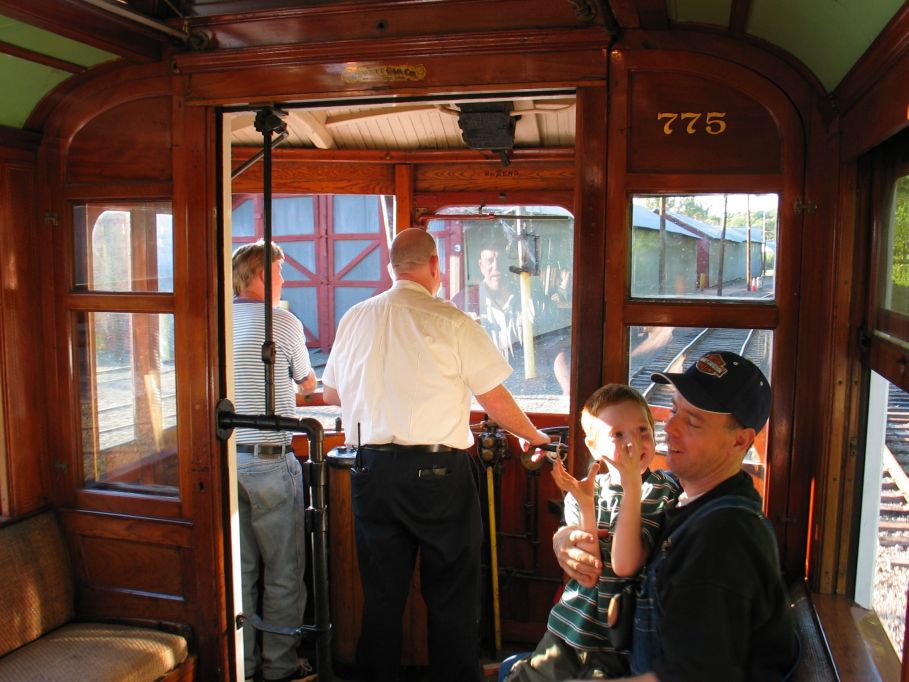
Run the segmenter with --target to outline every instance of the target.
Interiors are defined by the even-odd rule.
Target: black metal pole
[[[272,108],[259,110],[256,116],[255,127],[263,136],[263,194],[264,216],[264,284],[265,291],[264,320],[264,340],[261,351],[265,375],[265,414],[274,415],[275,391],[274,369],[276,354],[272,327],[273,309],[272,292],[273,286],[272,275],[272,132],[285,133],[286,125],[279,116],[284,113]]]
[[[303,625],[297,628],[285,628],[264,623],[252,613],[248,620],[257,629],[292,636],[298,636],[315,639],[317,666],[320,682],[333,682],[334,678],[332,665],[331,644],[332,625],[331,620],[328,549],[328,467],[324,451],[324,430],[320,421],[310,418],[299,419],[272,415],[241,415],[234,412],[234,406],[228,399],[221,399],[216,409],[216,427],[217,437],[222,440],[228,440],[234,428],[251,428],[267,431],[287,431],[307,434],[309,444],[309,476],[305,477],[310,490],[310,506],[306,511],[312,534],[311,552],[313,571],[314,613],[315,623],[311,626]]]
[[[265,412],[270,415],[274,413],[275,395],[274,374],[275,352],[272,325],[273,312],[272,307],[272,218],[271,214],[272,202],[272,189],[271,185],[272,163],[271,130],[267,129],[263,133],[264,164],[263,168],[264,182],[263,194],[264,210],[264,233],[265,247],[264,251],[265,297],[264,315],[265,333],[262,349],[262,356],[265,372]]]

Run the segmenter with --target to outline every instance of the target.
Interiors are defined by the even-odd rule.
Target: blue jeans
[[[303,624],[306,590],[304,582],[306,537],[305,532],[305,511],[302,470],[293,453],[272,457],[256,456],[251,453],[237,453],[237,470],[241,552],[243,612],[252,614],[257,611],[260,561],[264,564],[264,574],[261,617],[269,624],[293,627]],[[296,671],[299,665],[296,649],[298,642],[292,637],[263,633],[262,652],[258,649],[255,630],[248,623],[243,627],[245,677],[253,677],[260,662],[265,679],[277,679]]]

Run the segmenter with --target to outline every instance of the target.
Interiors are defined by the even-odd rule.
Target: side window
[[[451,207],[442,211],[429,224],[429,229],[437,238],[443,270],[443,296],[476,319],[488,333],[498,349],[514,368],[514,372],[505,383],[523,409],[530,412],[567,414],[569,410],[574,226],[573,216],[563,208],[550,206],[494,206],[478,211],[476,207]]]
[[[632,251],[631,276],[631,296],[637,298],[659,297],[689,299],[754,299],[773,300],[775,292],[775,255],[778,196],[774,194],[755,195],[723,194],[692,196],[638,196],[633,199],[631,209]]]
[[[74,207],[74,279],[70,313],[74,330],[74,356],[78,379],[83,486],[89,489],[103,489],[171,497],[179,496],[174,348],[172,211],[168,202],[119,202],[115,204],[79,204]]]
[[[864,468],[856,566],[855,602],[876,612],[898,655],[903,655],[907,606],[906,584],[909,579],[909,544],[907,540],[909,500],[909,433],[906,428],[906,412],[909,407],[909,386],[904,373],[909,345],[909,152],[903,135],[903,143],[881,153],[885,160],[875,168],[873,222],[876,229],[872,293],[866,316],[867,327],[871,332],[864,445]]]
[[[674,323],[628,325],[628,382],[642,392],[654,411],[657,424],[658,453],[665,452],[664,424],[669,415],[672,393],[670,387],[650,382],[652,372],[681,371],[706,352],[717,350],[733,351],[753,361],[772,380],[772,366],[776,292],[775,259],[779,197],[775,194],[636,195],[629,205],[630,278],[628,296],[637,318],[657,316]],[[772,423],[761,432],[746,457],[743,467],[750,473],[760,494],[766,491],[768,436]],[[766,319],[768,326],[729,326],[729,305],[748,307],[753,313],[735,316],[757,324]],[[678,301],[699,305],[699,324],[690,322],[691,307],[677,305]]]

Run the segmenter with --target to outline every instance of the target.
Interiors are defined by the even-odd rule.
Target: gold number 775
[[[684,112],[680,114],[669,112],[659,112],[657,115],[658,121],[665,121],[663,125],[663,131],[665,135],[670,135],[674,132],[673,127],[674,123],[681,117],[682,122],[687,122],[685,128],[685,132],[690,135],[697,132],[696,124],[700,119],[703,113],[689,112]],[[708,134],[717,135],[724,133],[726,129],[726,124],[725,119],[726,112],[707,112],[705,119],[705,124],[704,129]]]

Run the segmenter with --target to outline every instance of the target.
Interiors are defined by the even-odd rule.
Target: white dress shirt
[[[360,444],[398,443],[404,445],[439,444],[465,450],[474,443],[469,427],[471,393],[479,396],[498,386],[513,372],[480,325],[449,302],[434,297],[421,285],[408,280],[397,280],[391,289],[352,307],[343,317],[338,327],[335,341],[322,377],[323,385],[336,389],[340,400],[347,443],[353,445]]]

